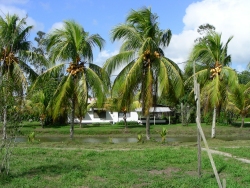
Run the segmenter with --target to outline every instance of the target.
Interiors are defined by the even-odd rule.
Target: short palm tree
[[[104,73],[100,67],[92,63],[93,57],[93,47],[97,46],[101,50],[103,47],[104,41],[98,34],[90,35],[77,23],[74,21],[70,20],[68,21],[64,21],[64,27],[61,29],[57,29],[48,34],[45,40],[49,57],[52,62],[61,61],[65,61],[65,63],[56,64],[56,65],[46,71],[38,77],[36,84],[49,77],[55,72],[66,69],[66,73],[59,78],[60,82],[49,105],[53,108],[52,112],[53,118],[57,118],[68,105],[71,109],[71,117],[70,138],[73,138],[74,130],[74,122],[76,105],[79,104],[87,106],[87,101],[90,91],[97,100],[96,101],[98,105],[102,105],[106,91],[106,86],[103,81],[109,79],[101,79]]]
[[[132,10],[127,17],[125,24],[118,25],[112,30],[111,34],[112,41],[119,40],[123,41],[119,54],[116,55],[108,59],[104,65],[104,69],[110,74],[116,70],[122,68],[122,70],[116,78],[113,85],[112,92],[115,91],[118,93],[119,102],[118,104],[121,108],[130,106],[136,93],[140,92],[140,101],[142,104],[142,112],[145,117],[146,115],[146,135],[147,139],[150,139],[150,121],[149,109],[156,104],[156,97],[172,92],[178,97],[182,95],[183,91],[183,83],[180,69],[174,62],[164,56],[162,48],[168,46],[171,38],[171,30],[166,30],[164,31],[159,28],[159,23],[157,22],[158,16],[152,13],[150,8],[143,8],[137,11]]]
[[[244,119],[247,115],[249,113],[250,105],[250,82],[245,85],[243,84],[239,84],[230,91],[228,97],[227,106],[227,110],[232,111],[238,115],[242,116],[241,117],[241,129],[244,125]]]
[[[226,92],[229,87],[233,87],[237,80],[237,74],[233,69],[228,66],[231,61],[231,56],[227,54],[228,45],[232,38],[231,36],[223,46],[221,38],[221,34],[211,31],[201,40],[195,44],[190,55],[189,61],[186,67],[187,72],[192,69],[192,65],[195,61],[196,70],[197,72],[195,74],[199,83],[200,83],[202,89],[201,90],[202,101],[204,102],[206,110],[213,108],[213,115],[212,130],[211,137],[214,138],[215,136],[216,109],[223,104],[221,103],[226,100]]]
[[[0,105],[3,107],[2,115],[3,113],[3,140],[7,137],[6,129],[7,123],[7,113],[8,99],[12,98],[11,100],[22,102],[24,93],[27,87],[27,78],[33,80],[35,79],[37,75],[29,65],[27,62],[31,57],[35,57],[34,53],[29,52],[31,43],[27,39],[29,33],[33,26],[26,26],[26,18],[21,19],[16,15],[10,15],[8,14],[4,17],[0,17],[0,91],[2,99],[3,104]]]

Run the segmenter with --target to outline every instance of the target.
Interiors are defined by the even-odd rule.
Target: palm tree
[[[237,79],[237,75],[235,71],[228,66],[231,61],[231,56],[227,54],[228,45],[232,38],[231,36],[223,46],[221,38],[221,34],[211,31],[201,40],[195,44],[190,55],[189,61],[186,67],[186,72],[190,71],[193,63],[195,62],[196,70],[197,71],[195,74],[199,83],[200,83],[202,90],[202,100],[205,106],[205,111],[213,107],[213,113],[212,130],[211,137],[214,138],[215,136],[216,109],[222,105],[222,102],[226,100],[226,90],[234,84]]]
[[[88,92],[91,91],[95,98],[98,105],[102,105],[104,98],[106,87],[103,83],[103,80],[107,81],[107,79],[102,79],[102,75],[105,75],[100,67],[91,63],[93,59],[93,47],[97,46],[101,50],[105,41],[97,34],[89,35],[77,22],[70,20],[68,21],[64,21],[64,27],[61,29],[57,29],[48,34],[45,40],[49,57],[52,62],[61,61],[66,61],[66,63],[57,64],[47,70],[37,78],[36,84],[49,77],[56,72],[66,68],[67,64],[69,64],[66,70],[66,74],[58,78],[60,82],[49,105],[49,106],[53,107],[52,114],[53,118],[58,117],[67,106],[71,106],[71,115],[70,138],[73,138],[74,130],[74,123],[76,104],[83,104],[87,107]]]
[[[21,19],[16,15],[10,15],[8,14],[4,17],[0,17],[0,89],[3,96],[2,104],[3,110],[3,139],[6,139],[7,135],[6,131],[7,121],[7,108],[9,100],[19,102],[23,101],[23,96],[27,86],[27,78],[33,80],[35,79],[37,75],[26,62],[26,61],[36,57],[35,54],[30,52],[30,43],[27,39],[29,33],[33,26],[26,26],[26,18]]]
[[[240,115],[241,117],[241,129],[244,125],[244,119],[248,113],[250,108],[250,82],[245,85],[243,84],[239,84],[234,88],[231,91],[228,96],[227,106],[227,110],[232,111],[235,113]]]
[[[112,93],[115,89],[119,96],[120,99],[118,105],[122,108],[128,108],[133,101],[133,98],[138,91],[141,93],[140,98],[142,105],[142,112],[145,117],[146,115],[146,133],[147,139],[150,139],[149,109],[156,104],[157,97],[172,92],[177,96],[181,96],[183,92],[183,88],[181,72],[178,66],[172,61],[164,56],[162,48],[168,46],[171,38],[171,30],[166,30],[164,31],[159,28],[159,23],[157,22],[158,16],[152,13],[150,8],[143,8],[138,11],[132,10],[126,18],[126,23],[118,25],[112,30],[111,34],[112,41],[119,40],[123,40],[123,43],[118,54],[108,59],[103,67],[109,74],[118,69],[123,68],[122,70],[116,78],[113,86]],[[173,91],[169,89],[173,87]]]

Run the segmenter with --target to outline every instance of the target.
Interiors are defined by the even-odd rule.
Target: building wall
[[[106,111],[106,118],[98,118],[94,117],[94,110],[92,109],[90,109],[86,114],[82,121],[83,124],[101,123],[114,123],[118,122],[123,121],[123,116],[119,115],[119,113],[117,112],[112,112]],[[138,121],[138,113],[136,112],[130,112],[128,118],[127,116],[127,121]],[[77,118],[75,118],[75,123],[80,123],[80,120]]]

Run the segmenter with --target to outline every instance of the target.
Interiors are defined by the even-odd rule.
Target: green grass
[[[62,142],[41,142],[37,141],[33,143],[18,143],[13,150],[10,165],[10,172],[9,176],[0,175],[0,187],[8,188],[21,187],[85,187],[93,188],[104,187],[134,188],[151,187],[162,187],[172,188],[186,187],[209,188],[218,187],[213,174],[212,168],[205,151],[202,152],[202,177],[198,179],[197,172],[197,154],[196,143],[192,142],[167,142],[162,144],[153,140],[142,143],[126,143],[112,144],[108,142],[104,143],[83,143],[78,140],[70,140]],[[213,155],[219,174],[221,179],[225,178],[227,182],[227,187],[238,188],[246,188],[250,183],[250,179],[249,175],[250,165],[238,161],[233,158],[228,158],[217,155]],[[139,133],[145,133],[145,127],[140,125],[130,125],[126,134],[124,131],[124,126],[120,124],[116,125],[88,125],[83,128],[75,127],[75,137],[81,137],[85,136],[126,137],[135,136]],[[207,137],[210,148],[227,152],[239,157],[244,157],[250,159],[250,155],[247,148],[250,144],[250,140],[245,140],[225,141],[218,139],[209,139],[210,136],[211,126],[207,125],[201,125]],[[34,131],[37,136],[69,136],[69,125],[61,126],[41,128],[38,122],[25,122],[22,127],[21,132],[25,136]],[[196,136],[196,129],[195,123],[188,126],[174,125],[151,125],[151,135],[158,135],[164,126],[168,128],[167,137],[174,136]],[[217,136],[236,136],[241,137],[249,135],[249,128],[246,127],[242,129],[231,126],[216,126]],[[241,148],[230,148],[228,147],[241,146]]]
[[[126,137],[135,136],[140,133],[145,134],[145,125],[139,125],[133,124],[128,126],[127,132],[124,132],[124,125],[120,124],[99,124],[85,125],[81,129],[77,123],[74,130],[76,136],[80,137],[98,135],[102,135],[107,136],[112,135],[116,135],[120,137]],[[52,135],[63,136],[68,136],[70,127],[69,125],[65,125],[59,126],[60,125],[42,128],[38,122],[24,122],[21,129],[21,135],[27,136],[33,131],[39,136],[48,136]],[[183,126],[180,124],[175,124],[173,125],[151,125],[150,131],[152,135],[159,135],[163,127],[167,127],[167,136],[196,136],[197,132],[196,124],[189,124],[189,126]],[[233,126],[224,126],[216,125],[216,135],[225,137],[230,136],[250,137],[249,132],[249,127],[240,128]],[[211,131],[211,125],[202,124],[203,131],[206,137],[210,137]]]
[[[11,171],[9,177],[1,177],[0,186],[9,188],[14,187],[108,187],[158,187],[188,187],[186,188],[195,187],[199,188],[202,187],[218,187],[209,161],[205,152],[202,153],[202,178],[198,179],[196,170],[197,166],[196,147],[174,147],[166,145],[159,145],[154,150],[151,145],[154,143],[145,143],[146,149],[137,149],[121,150],[122,148],[114,150],[88,150],[80,148],[72,149],[42,148],[34,148],[18,147],[14,149],[11,164]],[[225,178],[227,182],[227,187],[246,187],[250,184],[250,179],[249,175],[250,165],[245,165],[233,159],[226,159],[221,156],[213,156],[221,178]],[[135,147],[139,144],[133,144]],[[100,147],[104,147],[102,143]],[[147,148],[148,144],[151,148]]]
[[[219,148],[220,151],[223,151],[231,154],[237,157],[250,159],[250,155],[249,150],[250,148],[248,147],[244,147],[234,148],[236,147],[230,148],[226,147],[224,148]]]

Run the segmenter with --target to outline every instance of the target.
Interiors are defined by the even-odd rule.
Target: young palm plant
[[[49,77],[54,73],[66,69],[66,73],[59,78],[60,82],[48,107],[52,107],[52,114],[53,118],[57,118],[68,105],[71,109],[71,115],[70,138],[73,138],[74,132],[74,121],[77,104],[84,105],[87,109],[87,101],[90,91],[96,99],[97,105],[102,105],[107,88],[105,81],[108,82],[108,79],[103,70],[98,66],[92,63],[93,57],[93,47],[97,46],[101,50],[104,44],[104,40],[97,34],[91,35],[87,32],[77,23],[74,21],[70,20],[68,21],[64,21],[64,27],[61,29],[57,29],[48,34],[45,40],[49,57],[52,62],[61,61],[66,61],[66,63],[57,64],[46,71],[38,77],[36,84]]]
[[[213,139],[215,136],[215,130],[216,116],[217,108],[221,107],[223,102],[226,101],[226,91],[230,88],[234,86],[237,80],[237,74],[233,69],[228,66],[231,61],[231,56],[227,54],[228,45],[232,38],[231,36],[223,46],[221,38],[221,34],[211,31],[201,40],[195,44],[190,55],[189,61],[186,67],[187,73],[193,67],[192,64],[195,63],[196,72],[191,78],[195,75],[197,78],[198,82],[201,86],[201,98],[204,105],[205,112],[213,107],[213,116],[211,136]],[[188,81],[193,80],[189,79]]]
[[[174,62],[164,56],[162,48],[168,46],[171,38],[171,30],[166,30],[164,31],[159,28],[159,23],[157,22],[158,16],[152,13],[150,8],[143,8],[138,11],[132,10],[127,17],[125,24],[117,25],[111,32],[112,41],[119,40],[123,40],[123,43],[118,54],[108,59],[104,65],[104,69],[110,74],[118,69],[122,69],[116,78],[113,85],[112,92],[115,90],[119,95],[119,107],[126,107],[133,102],[133,98],[136,93],[140,92],[140,101],[142,104],[142,113],[146,118],[146,135],[147,139],[150,139],[150,120],[149,109],[156,104],[156,97],[172,92],[179,98],[183,93],[183,83],[180,69]],[[170,90],[171,86],[175,86],[173,90]]]
[[[234,89],[233,87],[229,93],[226,109],[235,113],[241,116],[241,129],[244,125],[244,119],[249,112],[250,106],[250,82],[245,85],[243,84],[238,84]]]

